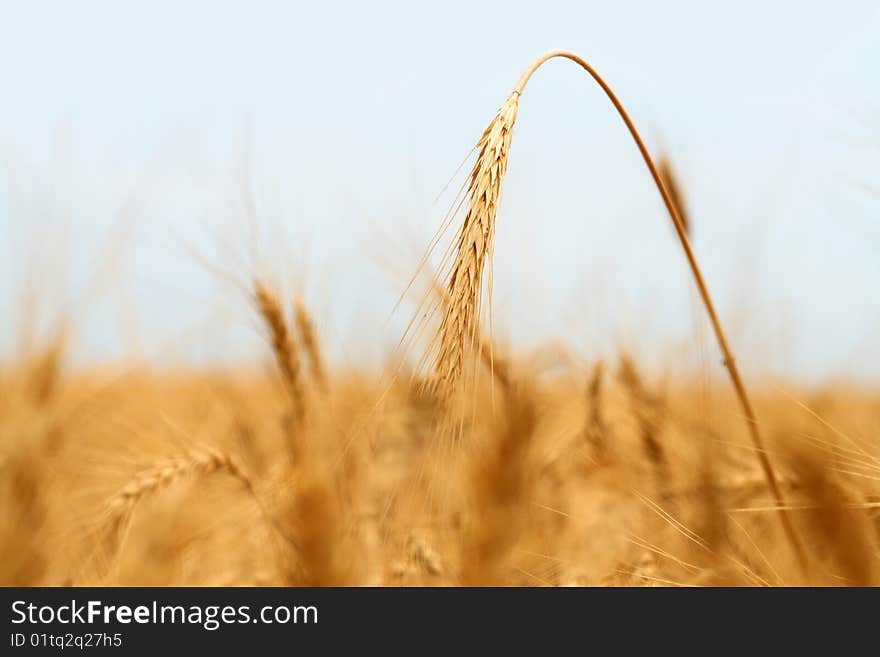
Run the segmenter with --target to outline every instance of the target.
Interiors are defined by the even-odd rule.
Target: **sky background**
[[[466,174],[457,167],[530,60],[549,48],[567,48],[589,59],[614,87],[653,151],[669,152],[681,181],[694,229],[693,244],[744,370],[818,381],[832,379],[880,380],[880,12],[875,2],[627,2],[208,2],[0,2],[0,314],[0,353],[9,358],[21,348],[23,297],[32,298],[43,332],[64,312],[73,317],[72,358],[81,364],[127,356],[155,362],[224,363],[262,353],[258,326],[247,307],[247,278],[256,272],[310,304],[334,360],[360,366],[380,362],[396,344],[415,306],[407,301],[392,315],[393,306]],[[663,367],[700,362],[721,366],[662,203],[624,127],[598,88],[572,63],[559,60],[542,67],[522,97],[498,222],[495,262],[494,329],[500,341],[524,352],[554,342],[583,362],[626,348]]]

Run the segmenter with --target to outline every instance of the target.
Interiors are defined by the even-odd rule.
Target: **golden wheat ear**
[[[258,279],[254,284],[253,298],[259,313],[265,325],[282,381],[290,397],[293,412],[297,422],[301,422],[305,412],[305,400],[301,377],[301,366],[299,354],[293,341],[279,299]]]
[[[312,378],[319,388],[324,389],[326,385],[326,376],[320,341],[313,320],[301,298],[297,296],[294,300],[294,319],[298,334],[308,359]]]
[[[436,339],[439,344],[434,363],[435,385],[444,394],[453,390],[461,377],[465,364],[466,355],[478,341],[482,301],[483,275],[487,258],[491,256],[494,238],[495,222],[518,105],[519,92],[514,92],[507,98],[483,133],[476,145],[478,156],[470,173],[467,191],[468,206],[456,242],[454,256],[445,281],[445,300],[442,319]]]
[[[785,509],[782,493],[759,432],[757,420],[705,282],[687,237],[687,230],[674,200],[635,126],[617,96],[608,84],[586,60],[569,51],[553,50],[539,57],[524,71],[510,95],[485,130],[476,147],[478,155],[467,186],[467,208],[445,281],[447,296],[438,333],[433,341],[435,383],[441,393],[448,396],[459,382],[468,356],[479,333],[480,309],[483,291],[483,277],[487,256],[491,257],[496,215],[520,98],[530,78],[544,63],[554,58],[569,59],[583,68],[603,90],[625,124],[643,159],[661,196],[677,235],[723,356],[723,360],[746,420],[749,433],[769,488],[780,508]],[[794,552],[803,570],[807,570],[806,555],[786,512],[780,509],[779,517]]]
[[[672,164],[670,157],[665,153],[661,153],[657,163],[658,172],[665,188],[669,195],[677,211],[680,221],[685,232],[688,237],[692,237],[692,224],[684,200],[683,189],[678,176]]]

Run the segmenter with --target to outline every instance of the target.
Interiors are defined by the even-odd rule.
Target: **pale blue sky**
[[[880,378],[880,78],[880,13],[875,2],[577,2],[310,3],[274,2],[0,2],[0,313],[13,318],[26,274],[39,276],[36,288],[50,308],[62,299],[79,319],[73,352],[82,360],[135,352],[157,361],[177,357],[200,362],[251,356],[261,347],[240,293],[199,261],[207,258],[241,281],[248,271],[248,195],[259,225],[260,268],[292,292],[300,288],[314,309],[334,358],[358,364],[381,358],[397,342],[412,306],[387,319],[397,295],[452,198],[439,194],[528,61],[549,48],[569,48],[590,59],[614,86],[653,150],[663,145],[675,159],[695,226],[694,245],[746,372],[768,371],[800,377]],[[538,72],[522,100],[499,221],[496,249],[495,332],[521,350],[555,339],[583,360],[606,354],[622,344],[662,363],[693,355],[695,297],[660,201],[626,132],[597,88],[572,64],[557,60]],[[14,349],[15,321],[6,321],[1,337],[4,354]],[[93,286],[89,276],[103,267],[116,273]],[[716,348],[703,341],[714,368]]]

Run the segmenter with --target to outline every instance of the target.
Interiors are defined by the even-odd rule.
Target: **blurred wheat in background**
[[[389,347],[384,363],[361,369],[329,356],[346,348],[338,334],[321,326],[321,298],[287,290],[292,282],[267,274],[260,261],[208,264],[227,296],[240,299],[236,320],[263,338],[262,360],[208,368],[157,358],[83,364],[72,357],[71,342],[89,313],[88,303],[55,308],[49,330],[38,330],[37,309],[48,304],[37,285],[24,290],[20,322],[7,318],[7,331],[21,333],[17,346],[0,364],[0,585],[100,585],[683,586],[880,585],[880,393],[872,387],[831,381],[816,386],[738,372],[688,239],[703,220],[688,204],[688,180],[680,175],[670,151],[653,160],[611,88],[578,56],[554,51],[530,66],[476,142],[473,166],[449,215],[417,268],[405,272],[399,312],[415,314],[404,335],[360,336]],[[702,371],[657,367],[624,348],[603,358],[579,359],[564,350],[519,351],[498,338],[492,319],[491,267],[496,234],[505,231],[501,195],[522,95],[530,75],[552,55],[575,60],[592,75],[620,113],[653,176],[691,269],[696,291],[716,336]],[[251,189],[244,188],[245,215],[256,222]],[[558,342],[573,341],[575,329],[559,324]],[[96,285],[116,274],[96,266]],[[705,347],[695,339],[684,346],[696,353]]]
[[[277,371],[212,374],[192,372],[64,373],[51,353],[4,369],[2,383],[2,580],[3,584],[383,585],[877,585],[880,518],[880,457],[876,437],[880,401],[874,393],[831,388],[803,400],[766,390],[754,400],[794,526],[805,543],[809,567],[805,574],[795,560],[778,519],[779,508],[766,484],[733,397],[721,384],[651,379],[627,356],[548,379],[512,354],[506,354],[516,379],[502,394],[497,379],[485,377],[465,395],[440,398],[408,375],[386,380],[330,369],[323,381],[304,369],[297,387],[290,386],[289,352],[275,348]],[[273,337],[286,317],[262,314]],[[289,350],[305,350],[299,333]],[[457,427],[459,439],[450,443],[450,427]]]

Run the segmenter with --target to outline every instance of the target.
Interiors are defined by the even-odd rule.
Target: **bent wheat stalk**
[[[440,327],[436,338],[439,344],[434,362],[436,386],[447,393],[455,387],[462,374],[466,352],[474,347],[479,330],[484,268],[487,256],[491,257],[497,211],[519,100],[528,81],[538,68],[552,58],[566,58],[581,66],[598,84],[612,103],[629,131],[653,179],[671,219],[723,356],[723,361],[745,416],[751,438],[767,483],[778,505],[784,506],[783,496],[773,468],[765,451],[755,415],[703,277],[689,242],[683,222],[655,164],[628,114],[611,88],[589,63],[574,53],[554,49],[537,58],[523,73],[510,94],[477,142],[478,155],[470,175],[467,188],[468,207],[457,240],[446,283],[448,302],[444,307]],[[780,509],[780,519],[788,539],[802,568],[807,569],[806,555],[785,511]]]

